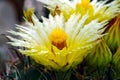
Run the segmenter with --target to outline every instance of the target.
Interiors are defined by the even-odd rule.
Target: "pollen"
[[[57,27],[58,28],[53,29],[50,35],[49,34],[49,38],[52,44],[53,45],[59,49],[61,50],[65,47],[67,46],[66,43],[67,37],[67,33],[66,35],[65,30],[64,32],[61,28]]]
[[[82,7],[86,9],[88,9],[90,5],[90,0],[81,0],[81,3],[77,3],[76,6],[76,8],[78,8]]]

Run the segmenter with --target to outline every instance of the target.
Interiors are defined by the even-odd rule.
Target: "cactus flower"
[[[119,0],[115,0],[109,3],[107,3],[108,0],[101,1],[93,0],[92,1],[88,0],[71,0],[73,1],[67,0],[37,0],[39,1],[47,5],[46,6],[49,10],[50,8],[50,10],[53,15],[61,13],[63,13],[64,17],[65,15],[66,20],[69,19],[70,15],[74,13],[78,13],[83,15],[87,13],[89,14],[89,18],[87,19],[86,23],[88,23],[94,19],[98,19],[99,23],[100,22],[104,20],[107,20],[108,21],[117,15],[120,10]]]
[[[66,20],[65,22],[64,16],[62,14],[60,15],[55,15],[54,17],[50,15],[49,18],[50,19],[44,18],[43,17],[43,22],[39,22],[39,21],[34,14],[32,17],[32,19],[33,23],[26,22],[26,23],[28,26],[26,27],[18,25],[16,28],[20,31],[19,32],[15,31],[8,31],[14,35],[17,35],[21,37],[23,39],[19,39],[9,36],[7,37],[13,42],[8,42],[12,45],[15,46],[19,46],[27,48],[25,50],[19,49],[20,52],[27,56],[29,56],[33,59],[38,63],[43,65],[48,69],[63,70],[67,70],[74,67],[82,62],[85,57],[86,57],[88,52],[98,41],[103,35],[104,28],[103,27],[105,26],[106,22],[102,22],[100,23],[96,20],[94,20],[87,24],[85,24],[85,22],[88,18],[88,15],[82,16],[82,18],[80,19],[81,16],[79,14],[75,14],[71,15],[67,22]]]

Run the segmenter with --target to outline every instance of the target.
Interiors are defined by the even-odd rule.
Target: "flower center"
[[[60,28],[58,27],[54,29],[53,29],[50,35],[49,34],[49,38],[51,42],[51,43],[59,49],[61,50],[65,47],[66,47],[67,34]]]
[[[76,4],[76,8],[80,9],[78,8],[82,7],[86,9],[88,9],[90,5],[90,0],[81,0],[81,3]]]

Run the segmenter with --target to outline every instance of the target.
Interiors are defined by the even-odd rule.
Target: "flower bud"
[[[120,15],[111,20],[107,26],[106,31],[105,29],[105,33],[107,33],[109,34],[104,37],[104,38],[107,44],[110,48],[113,53],[115,53],[117,49],[120,45]]]
[[[112,64],[113,62],[113,66],[117,69],[119,69],[120,67],[120,47],[116,50],[118,51],[114,54]]]
[[[110,50],[106,44],[103,38],[102,40],[101,38],[100,43],[96,44],[96,45],[93,49],[91,53],[90,52],[86,59],[88,64],[88,65],[95,66],[99,67],[108,65],[110,63],[112,56],[112,54]]]

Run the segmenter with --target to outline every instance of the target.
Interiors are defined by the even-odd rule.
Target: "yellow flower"
[[[58,10],[59,7],[59,11],[59,12],[63,13],[63,14],[67,21],[68,18],[69,20],[70,15],[74,13],[79,13],[83,15],[87,13],[88,13],[90,18],[87,18],[89,19],[85,22],[88,23],[92,20],[94,19],[98,19],[99,21],[108,20],[109,20],[116,16],[119,11],[120,13],[120,6],[119,2],[120,2],[119,0],[114,0],[113,2],[109,3],[107,3],[108,0],[101,1],[93,0],[90,2],[90,0],[71,0],[73,1],[65,0],[37,0],[47,5],[47,7],[52,11],[50,12],[54,14],[53,15],[58,12],[57,10],[56,12],[56,6]]]
[[[74,67],[80,63],[82,62],[82,61],[86,56],[89,50],[98,42],[98,38],[100,38],[104,35],[100,34],[103,33],[104,29],[103,27],[106,23],[107,22],[98,23],[98,21],[96,20],[94,20],[87,24],[87,25],[84,23],[88,17],[88,15],[83,16],[80,20],[80,17],[82,17],[78,14],[72,14],[68,20],[69,21],[65,21],[63,15],[49,16],[49,19],[45,18],[43,18],[43,23],[39,22],[39,21],[34,14],[32,17],[32,18],[34,25],[32,23],[28,23],[27,21],[28,27],[25,27],[18,25],[17,30],[18,28],[19,32],[13,31],[8,31],[14,35],[18,35],[23,39],[18,39],[8,36],[13,42],[8,42],[11,44],[15,46],[21,46],[26,48],[26,50],[24,50],[20,49],[21,53],[25,54],[25,55],[29,56],[34,59],[37,63],[44,65],[45,67],[49,69],[62,70],[67,70]]]

